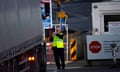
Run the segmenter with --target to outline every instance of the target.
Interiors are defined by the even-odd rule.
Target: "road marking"
[[[85,67],[65,67],[65,69],[74,69],[83,68]],[[49,68],[46,70],[55,70],[57,68]]]
[[[102,68],[108,68],[108,66],[103,66],[105,67],[101,66],[103,67],[84,67],[77,66],[73,67],[66,67],[64,68],[69,70],[72,69],[96,69],[99,68],[97,69]],[[48,68],[47,70],[49,71],[50,70],[54,71],[53,70],[55,71],[56,69],[56,67],[52,68]]]
[[[67,67],[64,69],[73,69],[82,68],[84,67]]]
[[[74,63],[71,61],[65,61],[65,64]],[[55,64],[55,62],[52,62],[48,61],[47,64]]]

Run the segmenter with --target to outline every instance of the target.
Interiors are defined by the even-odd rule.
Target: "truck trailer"
[[[46,55],[45,44],[43,38],[43,29],[41,16],[40,1],[41,0],[0,0],[0,72],[46,72]]]

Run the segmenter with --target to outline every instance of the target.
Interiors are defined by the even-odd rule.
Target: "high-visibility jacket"
[[[57,44],[57,48],[64,48],[64,43],[63,39],[62,39],[58,37]],[[61,35],[64,33],[59,33]]]
[[[59,39],[57,42],[57,48],[64,48],[64,43],[62,39]]]
[[[53,41],[52,45],[53,47],[57,47],[57,42],[59,38],[57,38],[59,37],[55,35],[54,37],[53,35]]]

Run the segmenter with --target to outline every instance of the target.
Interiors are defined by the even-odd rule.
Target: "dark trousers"
[[[57,69],[61,69],[60,68],[62,65],[62,69],[64,69],[65,65],[64,52],[64,48],[53,48],[54,55],[55,61],[57,68]],[[61,64],[60,63],[61,61]]]

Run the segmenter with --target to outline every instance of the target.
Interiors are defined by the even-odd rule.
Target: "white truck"
[[[45,51],[43,40],[43,31],[41,15],[40,6],[40,0],[0,0],[0,72],[23,72],[27,71],[31,72],[35,71],[33,72],[45,71],[46,62]],[[32,57],[33,61],[32,63],[30,59],[27,58]]]
[[[92,28],[93,30],[92,35],[88,35],[87,38],[87,59],[90,60],[109,60],[113,59],[114,63],[116,63],[116,59],[120,59],[120,2],[100,2],[98,3],[93,3],[92,6]]]

